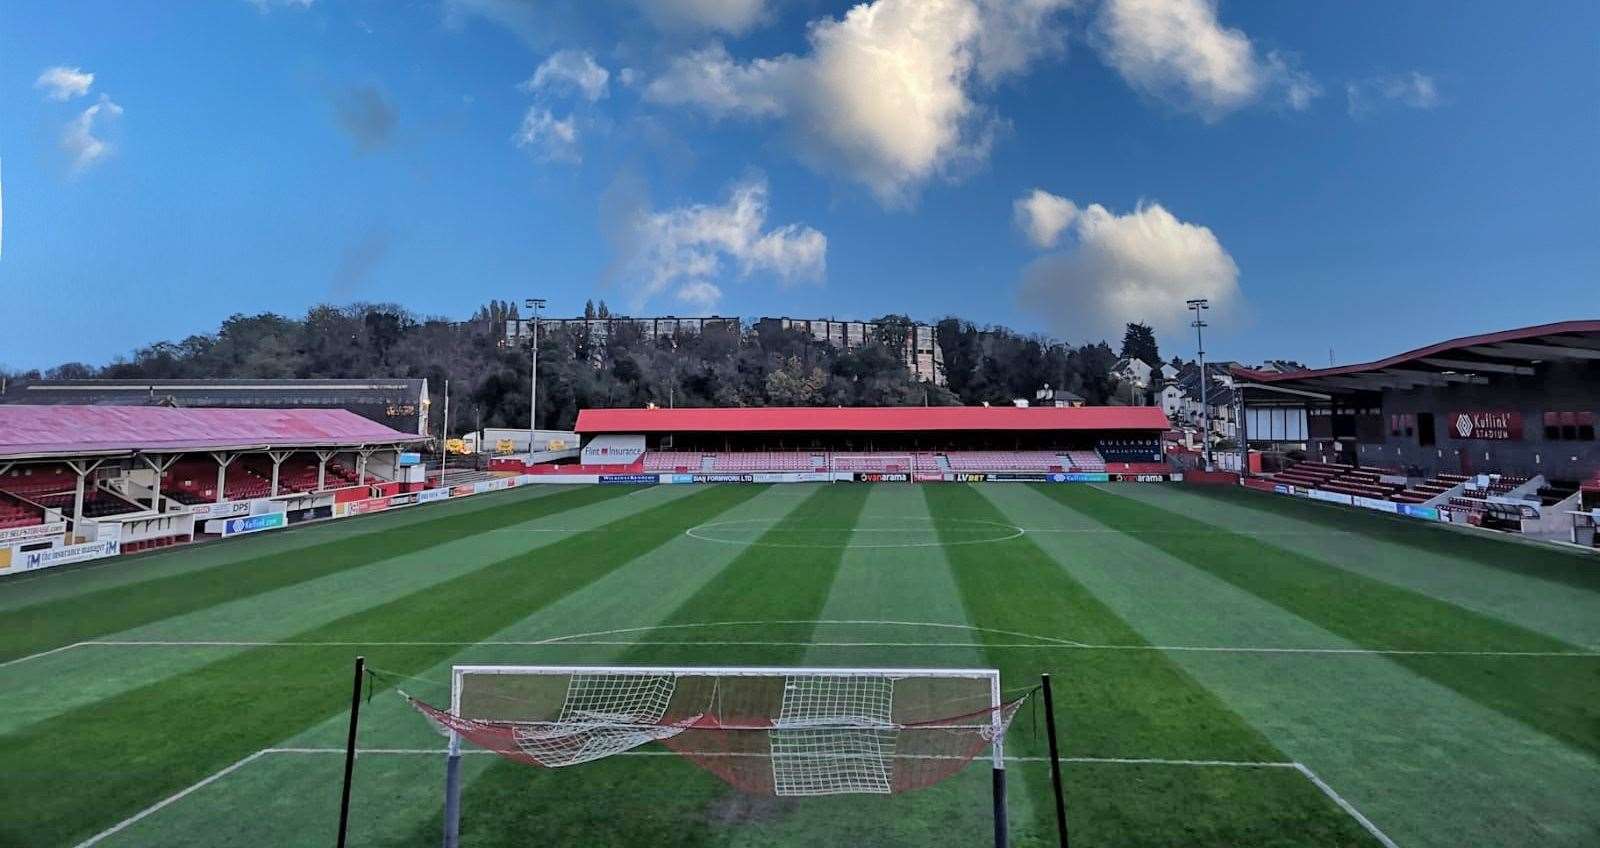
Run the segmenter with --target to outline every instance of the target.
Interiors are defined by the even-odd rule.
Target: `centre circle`
[[[1013,525],[980,519],[909,517],[866,517],[852,527],[820,525],[795,518],[754,518],[713,522],[689,528],[684,535],[703,541],[725,544],[779,548],[858,549],[916,548],[995,543],[1021,537],[1025,531]]]

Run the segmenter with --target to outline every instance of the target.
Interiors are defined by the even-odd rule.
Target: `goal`
[[[904,474],[909,476],[917,471],[912,454],[829,454],[829,470],[841,472]]]
[[[987,750],[991,758],[996,845],[1006,844],[1004,736],[1009,722],[1028,695],[1005,699],[996,669],[462,665],[453,668],[451,702],[447,710],[404,696],[449,737],[444,822],[445,848],[458,846],[460,814],[460,758],[463,740],[517,762],[550,769],[576,766],[657,743],[743,792],[763,795],[800,797],[845,794],[891,794],[929,787],[959,772]]]

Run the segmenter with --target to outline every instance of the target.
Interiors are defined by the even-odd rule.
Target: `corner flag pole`
[[[348,819],[356,749],[357,731],[365,666],[364,656],[356,656],[354,664],[354,671],[352,697],[347,742],[337,841],[338,848],[343,848],[346,844]]]
[[[1043,696],[1050,761],[1050,767],[1059,845],[1063,848],[1068,847],[1068,830],[1064,800],[1064,792],[1060,769],[1060,760],[1050,674],[1046,673],[1041,675]]]

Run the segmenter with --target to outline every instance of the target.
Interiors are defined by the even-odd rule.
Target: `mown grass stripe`
[[[60,844],[86,836],[252,752],[325,720],[347,707],[350,648],[308,646],[304,649],[258,648],[67,713],[0,738],[0,757],[10,778],[7,815],[0,822],[0,844]],[[760,487],[716,487],[649,508],[586,533],[483,566],[476,571],[298,634],[299,641],[401,641],[474,642],[490,635],[754,495]],[[365,651],[372,666],[406,674],[422,672],[457,652],[457,647],[441,644],[375,647]]]
[[[402,528],[404,532],[365,533],[286,551],[279,551],[125,586],[111,587],[6,612],[7,630],[16,636],[0,641],[0,661],[20,657],[261,594],[362,565],[460,540],[492,528],[529,521],[625,495],[632,488],[596,486],[511,502],[463,514],[451,514]]]
[[[1453,558],[1593,592],[1600,592],[1600,570],[1593,556],[1521,540],[1494,538],[1491,534],[1480,535],[1412,519],[1250,490],[1242,487],[1199,487],[1208,496],[1251,510],[1302,519],[1332,529],[1356,533],[1373,539],[1421,550],[1433,556]]]
[[[1155,757],[1202,760],[1281,761],[1289,759],[1190,675],[1159,652],[1075,652],[1066,656],[991,647],[985,653],[1009,687],[1031,685],[1042,671],[1052,673],[1064,756]],[[1170,845],[1173,833],[1155,823],[1169,807],[1140,810],[1128,800],[1140,795],[1188,810],[1183,843],[1195,845],[1274,844],[1290,831],[1301,844],[1373,845],[1372,837],[1305,782],[1231,770],[1136,769],[1122,772],[1125,784],[1092,783],[1069,772],[1074,838],[1090,844]],[[1045,634],[1066,632],[1116,644],[1145,644],[1140,635],[1026,536],[986,545],[947,546],[946,550],[970,620],[978,626]],[[926,486],[929,511],[937,519],[978,519],[1012,523],[995,505],[970,485]],[[1029,781],[1036,833],[1053,834],[1053,809],[1047,776]],[[1044,739],[1015,731],[1008,735],[1008,753],[1044,754]],[[982,633],[984,643],[1006,640],[997,634]],[[1260,816],[1240,816],[1244,807],[1260,811]],[[1248,805],[1236,800],[1244,792],[1250,796]]]
[[[1076,511],[1112,528],[1163,529],[1174,532],[1140,535],[1141,541],[1365,648],[1378,649],[1542,651],[1570,652],[1580,649],[1556,639],[1290,551],[1246,535],[1225,531],[1178,513],[1088,487],[1044,486],[1039,491]],[[1391,654],[1390,659],[1473,700],[1587,752],[1600,754],[1600,661],[1587,659]]]
[[[544,770],[502,760],[485,769],[466,789],[463,800],[463,828],[481,848],[527,845],[530,833],[544,843],[596,846],[702,846],[727,841],[727,827],[756,827],[769,817],[796,813],[792,800],[748,798],[735,793],[715,778],[673,758],[656,761],[614,757],[567,770]],[[793,529],[840,528],[842,537],[855,525],[866,498],[866,487],[822,487],[785,515],[658,624],[691,624],[728,620],[810,621],[819,618],[845,550],[843,542],[837,547],[799,548],[763,547],[761,542],[790,543]],[[709,656],[668,645],[637,645],[621,651],[618,664],[798,665],[806,649],[802,645],[746,646]],[[440,833],[438,817],[419,828],[413,841],[423,845]],[[754,821],[739,821],[735,810],[761,811]]]

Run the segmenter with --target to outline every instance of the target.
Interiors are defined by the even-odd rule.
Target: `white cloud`
[[[513,140],[519,148],[527,149],[540,160],[565,162],[576,164],[581,162],[580,135],[575,119],[570,115],[563,119],[557,119],[549,109],[535,106],[528,109]]]
[[[1225,319],[1241,301],[1236,264],[1209,228],[1180,220],[1158,204],[1143,204],[1128,214],[1118,216],[1096,203],[1083,208],[1068,227],[1074,242],[1061,252],[1040,257],[1024,269],[1019,297],[1024,308],[1037,312],[1055,333],[1076,341],[1117,337],[1127,322],[1144,321],[1162,332],[1179,332],[1188,321],[1184,300],[1199,297],[1210,298],[1215,316]]]
[[[96,77],[93,73],[83,71],[77,67],[56,66],[47,69],[40,74],[35,83],[35,88],[43,90],[48,98],[57,101],[67,101],[87,94]]]
[[[310,8],[316,0],[246,0],[263,13],[269,12],[273,7],[281,7],[299,9],[305,9]]]
[[[1094,42],[1105,60],[1137,91],[1214,121],[1275,91],[1290,108],[1303,111],[1321,91],[1314,81],[1281,53],[1269,53],[1263,61],[1246,33],[1220,24],[1215,0],[1105,0],[1094,25]]]
[[[703,312],[711,312],[716,308],[722,297],[722,291],[717,285],[704,281],[697,281],[682,284],[674,294],[677,300],[684,303],[694,311]]]
[[[656,212],[642,206],[632,209],[623,224],[622,276],[633,289],[632,308],[641,309],[653,298],[670,291],[679,300],[703,310],[714,309],[722,294],[715,281],[731,272],[742,278],[761,273],[773,275],[784,283],[821,278],[825,271],[827,238],[811,227],[793,223],[767,230],[768,190],[764,179],[754,178],[734,184],[725,204],[694,204]]]
[[[62,148],[71,156],[74,169],[81,172],[107,156],[113,151],[111,144],[95,134],[98,124],[115,119],[123,113],[123,109],[103,94],[98,101],[87,108],[67,124],[61,139]]]
[[[636,0],[637,5],[656,25],[668,30],[711,30],[738,36],[748,31],[766,17],[765,0]]]
[[[531,92],[554,91],[574,91],[592,103],[607,96],[610,73],[596,62],[593,56],[585,51],[567,49],[553,54],[537,68],[533,76],[521,85],[522,90]]]
[[[1058,13],[1077,5],[1077,0],[979,0],[980,25],[977,37],[977,70],[980,78],[989,83],[1023,71],[1036,60],[1064,52],[1066,33]]]
[[[974,100],[975,87],[1023,71],[1030,62],[1061,47],[1054,17],[1070,0],[877,0],[852,7],[842,18],[815,20],[809,30],[810,53],[744,61],[734,60],[719,44],[679,57],[645,89],[645,98],[661,104],[694,106],[712,115],[784,120],[803,159],[815,169],[863,183],[886,205],[908,205],[921,183],[960,164],[985,158],[993,133],[994,115]]]
[[[1053,247],[1057,242],[1061,233],[1070,225],[1080,212],[1072,201],[1043,190],[1035,188],[1030,194],[1016,200],[1013,205],[1014,220],[1019,229],[1025,234],[1033,245],[1042,249]]]
[[[1376,77],[1346,83],[1348,113],[1353,117],[1361,117],[1369,114],[1383,103],[1394,103],[1412,108],[1425,110],[1435,108],[1441,102],[1434,77],[1413,70],[1406,73]]]

